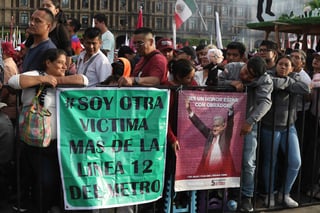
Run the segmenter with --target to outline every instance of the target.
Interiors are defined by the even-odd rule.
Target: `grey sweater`
[[[258,78],[257,78],[253,81],[249,83],[244,83],[247,87],[247,108],[246,113],[247,111],[246,121],[250,124],[254,124],[260,121],[264,115],[268,112],[271,107],[272,102],[271,101],[271,94],[273,90],[273,83],[270,76],[266,73]]]
[[[294,72],[290,73],[287,77],[276,77],[275,72],[270,72],[270,76],[271,74],[274,88],[272,95],[272,106],[270,110],[264,117],[262,120],[263,127],[272,128],[274,122],[275,126],[275,130],[279,130],[287,128],[287,124],[291,125],[296,121],[297,101],[298,95],[309,94],[310,90],[309,86],[300,80],[299,74]]]

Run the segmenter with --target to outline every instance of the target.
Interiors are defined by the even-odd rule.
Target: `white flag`
[[[130,43],[129,42],[128,34],[126,32],[125,42],[125,46],[129,46]]]
[[[219,49],[223,49],[222,40],[220,26],[219,16],[218,12],[215,12],[216,20],[216,40],[217,46]]]

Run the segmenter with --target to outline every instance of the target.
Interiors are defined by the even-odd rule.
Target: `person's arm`
[[[191,109],[189,100],[186,99],[185,104],[186,104],[186,108],[189,116],[188,116],[190,120],[193,124],[201,133],[205,138],[208,138],[211,130],[204,124],[201,120]]]
[[[175,153],[180,150],[180,146],[178,141],[174,133],[173,132],[172,127],[171,129],[171,125],[169,122],[168,127],[167,140],[171,146]]]
[[[300,78],[299,74],[294,73],[290,76],[282,77],[272,77],[273,82],[275,91],[276,90],[286,90],[286,91],[298,94],[306,94],[310,93],[310,90],[309,85],[308,85],[300,80]]]
[[[4,65],[4,84],[7,84],[8,80],[10,77],[19,73],[18,68],[16,65],[17,64],[10,64],[10,66],[9,66],[5,64]]]
[[[229,85],[231,84],[232,80],[229,80],[229,72],[227,68],[225,68],[218,76],[218,85],[224,86]]]
[[[273,90],[273,82],[268,74],[263,76],[264,77],[260,77],[260,79],[263,78],[262,81],[258,81],[258,85],[259,85],[255,90],[255,100],[255,106],[251,106],[254,108],[251,112],[246,112],[249,113],[248,117],[244,123],[243,124],[240,133],[240,135],[245,135],[252,131],[253,125],[262,119],[263,116],[268,112],[272,105],[271,94]]]
[[[46,84],[56,87],[57,83],[56,77],[49,75],[41,76],[43,75],[37,76],[23,74],[19,74],[11,77],[8,82],[9,86],[10,86],[15,89],[23,89],[35,86],[41,84]]]
[[[151,86],[160,85],[160,79],[157,77],[153,76],[149,76],[147,77],[121,77],[118,82],[119,84],[119,86],[132,86],[136,85],[147,86]]]
[[[74,74],[74,75],[58,77],[56,77],[57,83],[59,85],[80,85],[87,86],[88,84],[88,78],[85,76],[81,74]]]

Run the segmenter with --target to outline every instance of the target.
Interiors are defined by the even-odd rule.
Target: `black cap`
[[[194,60],[196,57],[196,52],[194,48],[189,46],[185,46],[182,48],[177,50],[176,52],[179,53],[185,53],[190,56],[192,56],[190,57]]]
[[[125,54],[134,54],[135,52],[128,46],[121,46],[118,51],[118,57],[125,57]]]

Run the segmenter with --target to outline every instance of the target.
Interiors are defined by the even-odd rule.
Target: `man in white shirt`
[[[115,41],[114,36],[108,28],[107,25],[107,20],[105,15],[100,13],[101,14],[96,14],[94,17],[94,21],[95,27],[99,28],[101,30],[102,38],[102,44],[101,49],[107,56],[111,64],[112,63],[114,62],[114,57]]]
[[[85,30],[83,37],[85,50],[80,53],[77,64],[77,73],[86,75],[89,81],[89,87],[93,87],[102,82],[109,76],[112,74],[112,67],[110,62],[100,49],[102,41],[101,40],[101,32],[97,27],[92,28],[90,27]]]

